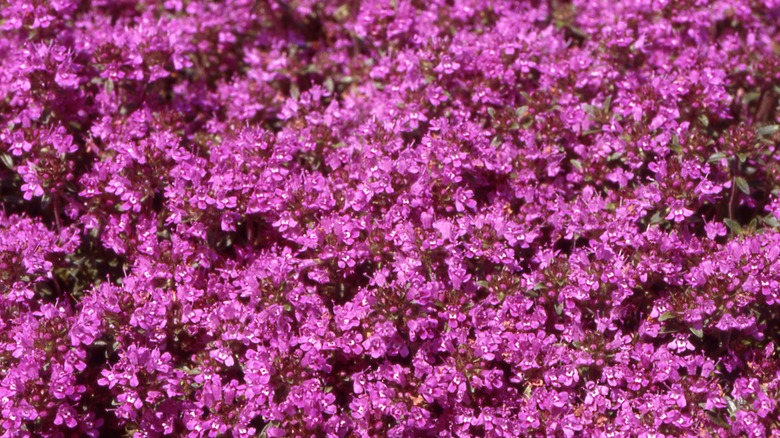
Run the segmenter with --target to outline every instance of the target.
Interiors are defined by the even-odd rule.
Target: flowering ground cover
[[[780,436],[780,107],[780,0],[495,0],[297,0],[0,0],[0,431],[3,437],[156,436],[372,437],[563,436]]]

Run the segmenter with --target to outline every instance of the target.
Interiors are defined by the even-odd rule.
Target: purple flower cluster
[[[576,436],[767,436],[780,434],[780,94],[780,0],[346,0],[0,0],[0,433],[2,437],[136,436],[333,437]]]

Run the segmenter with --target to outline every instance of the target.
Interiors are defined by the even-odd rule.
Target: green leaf
[[[762,136],[760,137],[770,136],[780,131],[780,125],[769,125],[757,129],[756,131],[757,135]]]
[[[743,102],[748,103],[750,103],[758,100],[761,96],[761,92],[760,90],[756,90],[747,93],[744,95]]]
[[[607,161],[614,161],[620,159],[623,154],[622,152],[614,152],[614,153],[609,156],[608,155]]]
[[[582,107],[583,110],[590,115],[595,117],[596,112],[597,108],[591,105],[587,104],[583,104]]]
[[[731,415],[735,414],[738,409],[738,408],[732,399],[728,398],[727,399],[728,410]]]
[[[575,35],[579,37],[579,38],[586,39],[588,38],[588,34],[585,31],[578,27],[570,25],[565,26]]]
[[[727,158],[727,155],[721,152],[718,152],[713,154],[708,158],[708,162],[710,163],[719,161],[723,159]]]
[[[516,114],[518,118],[518,119],[522,119],[527,113],[529,108],[527,107],[529,106],[521,106],[516,110]]]
[[[703,337],[703,331],[700,329],[696,329],[692,327],[688,329],[692,332],[691,333],[695,335],[696,337],[701,338]]]
[[[678,154],[682,154],[682,147],[680,143],[679,144],[679,139],[676,135],[672,137],[672,141],[669,149]]]
[[[742,229],[741,225],[737,222],[731,219],[727,218],[723,220],[724,224],[735,234],[740,234],[742,233]]]
[[[738,188],[744,193],[748,195],[750,195],[750,188],[749,184],[745,178],[741,177],[736,177],[735,180],[736,183]]]
[[[773,228],[777,228],[780,227],[780,221],[779,221],[773,216],[771,215],[767,215],[769,216],[764,216],[759,219],[765,224]]]
[[[482,287],[487,289],[489,288],[489,284],[487,281],[483,280],[479,280],[478,282],[477,280],[477,285],[478,285]]]
[[[676,316],[674,313],[670,312],[665,312],[659,316],[658,321],[661,322],[671,319],[675,318]]]
[[[708,127],[709,125],[709,121],[706,115],[702,114],[703,115],[700,115],[698,119],[702,124],[704,127]]]
[[[342,5],[334,11],[333,16],[338,22],[342,22],[347,20],[348,19],[350,14],[349,7],[347,4],[343,4],[345,5]]]
[[[267,438],[268,435],[268,431],[273,427],[277,427],[278,423],[275,421],[271,421],[266,424],[260,432],[259,436],[262,438]]]
[[[13,170],[13,166],[14,166],[12,157],[8,154],[3,153],[0,157],[5,165],[8,169]]]
[[[578,169],[576,170],[582,171],[583,169],[583,167],[582,162],[576,159],[571,159],[570,162],[574,168]]]

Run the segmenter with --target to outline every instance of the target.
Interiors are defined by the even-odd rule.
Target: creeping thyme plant
[[[750,436],[780,436],[780,0],[346,0],[0,0],[0,434],[4,437],[187,437]]]

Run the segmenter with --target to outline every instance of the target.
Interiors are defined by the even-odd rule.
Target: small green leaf
[[[697,329],[692,327],[688,329],[692,332],[691,333],[695,335],[696,337],[701,338],[703,337],[703,332],[701,329]]]
[[[274,421],[267,423],[260,432],[259,436],[262,438],[267,438],[269,430],[273,427],[275,427],[274,428],[278,426],[278,423]]]
[[[13,170],[13,166],[14,166],[12,157],[8,154],[2,154],[0,157],[5,165],[8,169]]]
[[[780,131],[780,125],[769,125],[757,129],[756,131],[757,135],[762,136],[760,137],[770,136]]]
[[[764,216],[759,219],[765,224],[773,228],[777,228],[780,227],[780,221],[779,221],[773,216],[771,215],[767,215],[769,216]]]
[[[612,101],[612,97],[611,95],[607,97],[603,106],[603,109],[604,113],[609,114],[610,109]]]
[[[698,119],[702,124],[704,127],[708,127],[709,125],[709,121],[706,115],[702,114],[703,115],[700,115]]]
[[[576,159],[571,159],[570,162],[574,168],[578,169],[576,170],[582,171],[583,169],[583,167],[582,162]]]
[[[665,312],[659,316],[658,321],[661,322],[671,319],[675,318],[676,316],[674,313],[670,312]]]
[[[728,409],[729,413],[733,415],[738,409],[738,408],[732,399],[727,399],[727,401]]]
[[[743,102],[748,103],[750,103],[758,100],[761,96],[761,92],[760,90],[756,90],[747,93],[744,95]]]
[[[516,114],[519,119],[522,119],[527,113],[529,108],[527,107],[529,106],[521,106],[516,110]]]
[[[676,135],[672,137],[672,141],[669,149],[678,154],[682,154],[682,147],[680,143],[679,144],[679,139]]]
[[[349,17],[350,13],[348,4],[343,4],[345,5],[342,5],[334,11],[333,15],[335,19],[339,22],[341,22],[346,21]]]
[[[708,158],[708,162],[710,163],[719,161],[728,157],[723,152],[718,152],[713,154]]]
[[[735,234],[740,234],[742,233],[742,229],[741,225],[737,222],[731,219],[727,218],[723,220],[724,224]]]
[[[597,108],[591,105],[587,104],[583,104],[582,109],[587,113],[595,117],[596,112]]]
[[[477,285],[478,285],[482,287],[487,289],[489,288],[489,284],[487,281],[483,280],[479,280],[478,282],[477,280]]]
[[[588,35],[585,31],[578,27],[570,25],[565,26],[575,35],[580,38],[584,39],[588,39]]]
[[[749,184],[745,178],[741,177],[736,177],[735,180],[736,183],[738,188],[744,193],[748,195],[750,195],[750,189]]]
[[[71,182],[66,182],[64,187],[67,192],[74,195],[79,193],[78,187],[74,184]]]
[[[607,161],[614,161],[620,159],[623,154],[622,152],[614,152],[614,153],[609,156],[608,155]]]
[[[487,110],[488,113],[491,118],[495,118],[495,116],[496,112],[494,108],[490,107]]]
[[[737,153],[737,156],[740,162],[741,163],[747,162],[746,161],[749,155],[742,153]]]

